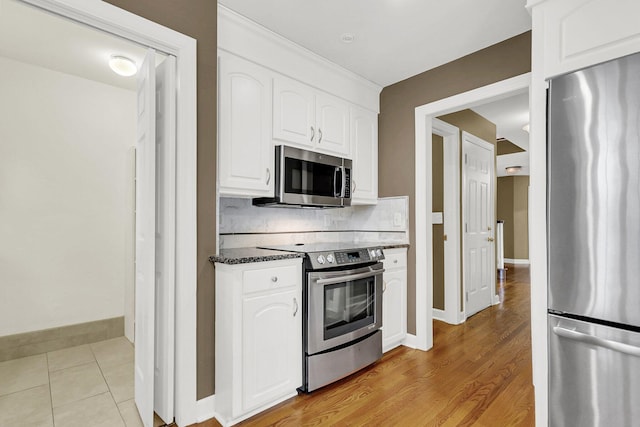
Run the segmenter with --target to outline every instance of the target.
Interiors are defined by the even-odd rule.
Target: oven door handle
[[[375,276],[381,274],[386,270],[382,269],[366,272],[349,275],[342,276],[329,278],[325,279],[319,279],[315,282],[319,285],[323,285],[334,284],[343,282],[356,280]]]

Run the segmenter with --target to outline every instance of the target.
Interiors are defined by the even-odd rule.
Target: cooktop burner
[[[288,245],[262,246],[259,248],[301,253],[307,254],[307,259],[312,269],[323,269],[379,261],[385,258],[381,247],[375,243],[333,242],[321,242],[319,243],[296,244]]]

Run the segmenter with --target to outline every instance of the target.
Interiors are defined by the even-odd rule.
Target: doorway
[[[422,302],[416,306],[416,336],[417,348],[424,350],[430,349],[433,345],[432,307],[433,283],[433,232],[431,227],[432,199],[432,191],[428,177],[432,175],[432,145],[433,121],[435,117],[495,100],[502,99],[528,90],[530,82],[530,72],[503,81],[418,107],[415,111],[416,134],[415,147],[416,156],[415,195],[416,235],[424,237],[416,240],[416,259],[423,259],[427,261],[416,265],[416,300]]]
[[[168,213],[174,212],[175,222],[182,230],[173,247],[180,243],[182,251],[171,262],[179,267],[175,274],[175,279],[183,285],[171,300],[179,307],[176,316],[181,320],[177,326],[179,331],[188,330],[179,336],[184,348],[176,350],[176,357],[191,359],[195,350],[195,320],[182,314],[185,309],[191,313],[195,311],[195,200],[195,43],[192,39],[167,30],[156,24],[140,19],[112,6],[98,2],[66,2],[62,4],[55,0],[26,0],[51,12],[59,13],[113,34],[151,46],[157,46],[168,53],[176,56],[179,75],[174,79],[179,82],[181,89],[181,97],[177,104],[177,108],[171,116],[177,119],[180,126],[177,132],[179,156],[175,163],[179,174],[176,178],[166,174],[163,169],[159,175],[176,185],[182,203],[172,202],[174,206],[169,207]],[[195,368],[193,363],[180,364],[182,375],[176,385],[178,389],[186,389],[177,406],[177,412],[181,412],[189,423],[193,419],[193,415],[185,416],[185,409],[192,413],[195,405]],[[56,126],[43,126],[39,116],[35,115],[31,122],[36,130],[42,128],[49,132],[56,131]],[[38,43],[49,57],[55,56],[56,52],[46,41]],[[84,183],[80,180],[85,176],[81,172],[77,173],[80,179],[70,183],[64,182],[70,186]],[[55,107],[51,109],[55,114],[64,115],[66,110]],[[33,35],[42,35],[45,31],[40,27]],[[85,138],[85,144],[95,143],[93,138]],[[115,123],[110,128],[123,127],[121,123]],[[6,13],[7,9],[3,3],[0,13]],[[60,252],[51,251],[53,257],[60,256]],[[90,162],[85,162],[85,169],[91,169]],[[97,98],[92,101],[104,108]],[[104,172],[107,182],[110,177],[108,172]],[[77,127],[85,124],[79,121]],[[60,233],[60,237],[64,239],[64,233]],[[173,348],[167,349],[173,354]],[[144,319],[148,316],[137,316]],[[81,309],[86,307],[78,304]]]

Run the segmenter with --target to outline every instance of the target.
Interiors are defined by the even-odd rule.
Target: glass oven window
[[[336,167],[287,157],[285,160],[285,193],[312,195],[334,197],[334,177],[336,174]]]
[[[324,286],[324,339],[327,340],[360,329],[369,325],[375,323],[375,277],[365,279]]]

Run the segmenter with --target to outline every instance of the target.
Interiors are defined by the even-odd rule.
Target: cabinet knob
[[[492,242],[495,240],[493,239],[495,238],[489,237],[488,236],[487,241]]]
[[[278,281],[278,277],[277,276],[273,276],[271,279],[271,281],[275,283],[276,282]]]
[[[318,129],[319,139],[318,138],[318,143],[321,143],[322,141],[323,133],[322,135],[322,130],[320,129]]]
[[[315,131],[313,126],[310,127],[311,133],[310,141],[313,141],[315,135]]]
[[[293,301],[294,309],[293,313],[293,317],[295,317],[298,311],[298,305],[297,300],[294,296]]]
[[[393,262],[395,263],[393,264],[397,264],[398,262],[398,261],[396,258]]]
[[[266,171],[267,175],[266,184],[269,185],[271,176],[271,173],[269,168],[267,168]]]

